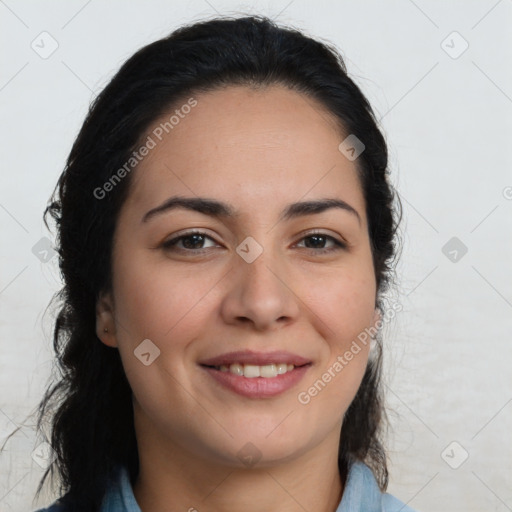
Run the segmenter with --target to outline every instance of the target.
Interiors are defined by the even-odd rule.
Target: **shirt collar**
[[[361,462],[357,461],[350,466],[341,502],[335,512],[380,512],[382,509],[382,495],[372,471],[367,465]],[[118,468],[116,479],[111,487],[109,487],[102,504],[101,512],[142,512],[135,499],[128,470],[124,465]]]
[[[362,462],[356,461],[350,467],[342,498],[336,512],[380,512],[382,509],[382,494],[373,473],[369,467]]]

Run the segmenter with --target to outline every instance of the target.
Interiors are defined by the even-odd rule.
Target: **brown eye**
[[[189,232],[169,240],[163,243],[162,246],[165,250],[175,250],[183,252],[200,252],[210,249],[202,247],[206,239],[213,240],[213,239],[202,232],[198,231]],[[182,246],[179,246],[180,242]]]
[[[334,237],[320,232],[316,232],[308,234],[300,240],[312,240],[306,246],[306,248],[311,250],[312,253],[321,254],[329,253],[335,251],[346,249],[347,245]],[[335,245],[329,248],[320,247],[330,240]]]
[[[163,249],[167,251],[172,251],[194,253],[200,253],[206,251],[212,247],[203,247],[206,240],[216,241],[205,233],[198,231],[192,231],[166,241],[162,245]],[[314,254],[323,254],[346,249],[347,245],[334,237],[321,232],[315,232],[307,235],[300,240],[307,241],[305,248]],[[328,241],[333,245],[327,248],[323,247]]]

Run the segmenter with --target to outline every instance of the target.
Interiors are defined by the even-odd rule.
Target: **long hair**
[[[132,479],[138,474],[138,458],[130,387],[123,370],[118,350],[105,345],[97,338],[95,308],[100,292],[112,290],[112,242],[119,211],[128,194],[131,178],[129,174],[99,200],[95,190],[110,179],[129,159],[154,121],[190,96],[233,85],[260,87],[281,84],[321,103],[337,120],[342,133],[353,134],[364,143],[365,149],[356,162],[364,196],[377,290],[376,306],[383,310],[381,298],[392,278],[397,249],[397,231],[402,211],[399,199],[389,181],[387,146],[369,102],[347,73],[342,56],[329,44],[318,41],[293,28],[281,27],[265,16],[246,16],[235,18],[216,18],[183,26],[169,35],[142,48],[129,58],[92,103],[44,214],[45,225],[49,214],[57,225],[56,247],[64,286],[53,298],[59,305],[54,327],[53,342],[58,372],[38,406],[37,430],[46,422],[51,425],[50,443],[56,458],[45,471],[37,491],[38,495],[49,473],[59,472],[61,493],[73,511],[98,510],[116,465],[126,465]],[[381,489],[387,489],[388,473],[382,434],[385,416],[381,386],[382,347],[379,338],[357,393],[344,417],[338,459],[340,473],[344,479],[353,460],[364,461],[372,469]]]

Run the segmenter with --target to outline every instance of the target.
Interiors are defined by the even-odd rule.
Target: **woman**
[[[56,459],[41,481],[38,494],[50,469],[59,473],[63,497],[46,511],[289,511],[334,512],[412,510],[387,492],[388,472],[381,434],[385,417],[380,387],[381,349],[379,330],[385,312],[382,297],[391,279],[400,206],[388,180],[386,144],[368,101],[350,78],[337,51],[292,29],[279,27],[265,17],[217,18],[186,26],[138,51],[129,59],[94,102],[76,141],[47,212],[58,222],[60,266],[65,282],[53,340],[63,378],[47,391],[39,409],[38,429],[55,405],[50,442]]]

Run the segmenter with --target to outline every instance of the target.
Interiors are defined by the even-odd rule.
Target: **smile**
[[[248,378],[264,377],[265,378],[273,378],[291,371],[296,367],[292,364],[282,363],[261,365],[263,366],[256,365],[233,363],[234,364],[215,366],[214,368],[223,372],[229,372],[236,375]]]
[[[212,366],[200,365],[219,387],[220,390],[227,390],[247,398],[257,399],[268,398],[279,395],[295,387],[302,379],[312,365],[310,363],[299,366],[284,363],[272,364],[267,364],[262,366],[252,365],[243,365],[234,363],[230,365]],[[278,374],[278,369],[283,372]]]

